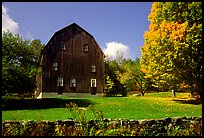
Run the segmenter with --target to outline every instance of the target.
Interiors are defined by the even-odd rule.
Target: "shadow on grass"
[[[198,105],[202,103],[201,100],[172,100],[178,103],[185,104],[191,104]]]
[[[70,99],[52,98],[45,98],[41,99],[11,99],[3,100],[2,103],[2,110],[19,110],[36,109],[40,109],[57,108],[66,108],[66,104],[72,102],[76,103],[79,107],[87,107],[91,104],[94,104],[90,101],[92,100],[84,99]]]

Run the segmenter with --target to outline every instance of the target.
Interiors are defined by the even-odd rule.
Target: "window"
[[[61,50],[65,50],[65,43],[63,42],[61,42]]]
[[[57,81],[57,86],[63,86],[63,78],[61,77],[59,77]]]
[[[91,70],[91,72],[96,72],[96,66],[94,65],[92,65]]]
[[[84,45],[83,50],[84,52],[88,52],[89,48],[88,44],[86,45]]]
[[[58,67],[58,63],[57,62],[53,62],[55,63],[52,63],[52,70],[57,71]]]
[[[76,87],[76,79],[74,78],[73,77],[70,81],[70,87]]]
[[[91,79],[91,87],[96,87],[96,79]]]

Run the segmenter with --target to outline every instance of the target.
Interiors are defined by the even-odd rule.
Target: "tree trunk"
[[[172,97],[176,97],[176,94],[174,90],[170,90],[172,91]]]
[[[193,91],[190,91],[190,98],[193,98],[194,96]]]
[[[143,89],[141,89],[140,92],[142,96],[144,96],[145,90]]]

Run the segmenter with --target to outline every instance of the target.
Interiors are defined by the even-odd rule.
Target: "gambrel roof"
[[[71,25],[65,27],[54,33],[54,34],[48,42],[45,47],[42,51],[41,54],[46,54],[44,52],[46,48],[47,50],[47,47],[49,43],[53,38],[55,36],[60,33],[64,32],[65,30],[70,28],[75,27],[79,28],[80,30],[84,32],[92,38],[104,56],[104,54],[102,50],[97,42],[91,34],[89,33],[84,29],[77,24],[76,23],[72,23]]]

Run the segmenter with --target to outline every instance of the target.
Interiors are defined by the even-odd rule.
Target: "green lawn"
[[[155,119],[168,117],[189,116],[202,116],[202,104],[197,102],[194,98],[189,98],[187,93],[177,93],[175,98],[171,97],[171,92],[162,92],[158,93],[148,93],[144,96],[135,97],[131,96],[127,97],[96,97],[92,98],[64,99],[55,99],[57,98],[49,99],[37,99],[29,102],[29,99],[22,104],[16,103],[16,101],[11,101],[10,105],[16,105],[15,108],[11,108],[8,110],[2,110],[2,120],[64,120],[71,117],[70,112],[66,109],[65,104],[71,101],[77,103],[79,107],[83,107],[84,111],[87,115],[87,119],[93,118],[88,109],[88,105],[92,104],[95,110],[101,110],[104,114],[104,118],[110,118],[114,119],[118,118],[129,119]]]

